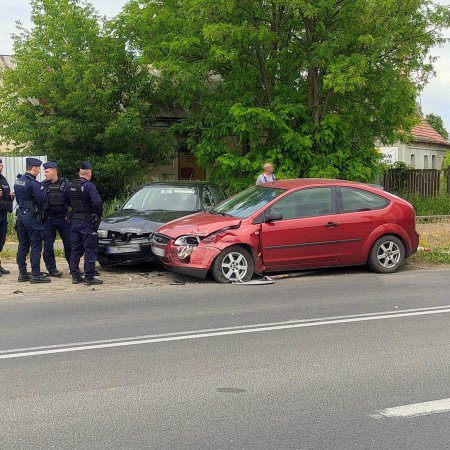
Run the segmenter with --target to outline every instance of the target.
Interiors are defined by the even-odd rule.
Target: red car
[[[168,223],[157,229],[152,242],[153,253],[159,256],[165,264],[177,272],[203,278],[210,271],[215,280],[221,283],[250,280],[254,274],[342,266],[368,265],[373,270],[380,273],[391,273],[397,271],[404,259],[416,252],[419,238],[415,228],[415,211],[409,203],[376,187],[347,181],[320,179],[294,179],[272,182],[252,187],[227,200],[211,210],[188,216]]]

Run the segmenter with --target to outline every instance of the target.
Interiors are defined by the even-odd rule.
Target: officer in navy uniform
[[[56,233],[58,232],[63,242],[65,257],[70,265],[71,242],[70,239],[70,226],[66,220],[68,212],[68,208],[64,202],[63,197],[63,192],[68,186],[68,180],[58,177],[58,164],[55,162],[48,162],[43,164],[45,179],[42,183],[47,194],[47,202],[44,208],[44,246],[43,259],[48,272],[53,277],[60,277],[64,274],[57,269],[54,251],[54,244],[56,237]]]
[[[17,255],[17,262],[19,269],[19,282],[29,281],[33,284],[38,283],[49,283],[51,279],[42,275],[40,269],[40,261],[42,252],[43,218],[43,209],[46,202],[46,193],[41,183],[36,180],[37,175],[39,174],[42,163],[39,159],[33,158],[26,158],[26,173],[17,178],[14,188],[18,205],[17,229],[19,241],[19,245]],[[30,259],[32,271],[30,276],[27,272],[26,258],[31,248],[31,252]]]
[[[14,194],[11,190],[7,180],[2,174],[3,168],[4,167],[2,159],[0,159],[0,254],[2,251],[6,241],[7,227],[7,214],[13,212],[13,206]],[[10,274],[10,271],[2,267],[0,262],[0,277],[4,274]]]
[[[104,281],[94,278],[95,270],[95,265],[98,253],[98,239],[97,230],[103,211],[103,203],[95,185],[90,181],[92,177],[92,168],[89,162],[82,162],[80,168],[79,177],[69,184],[68,189],[64,191],[63,195],[65,202],[71,206],[71,215],[72,219],[71,230],[71,245],[70,268],[73,284],[83,283],[89,286],[103,284]],[[79,262],[84,252],[84,272],[85,278],[82,277],[79,266]]]

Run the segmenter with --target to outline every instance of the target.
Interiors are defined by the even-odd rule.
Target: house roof
[[[411,141],[415,142],[428,144],[442,146],[450,148],[450,142],[448,141],[429,124],[426,120],[422,118],[419,124],[413,127],[410,133],[411,135]]]
[[[15,65],[12,59],[12,56],[8,55],[0,55],[0,69],[12,69],[16,66]]]

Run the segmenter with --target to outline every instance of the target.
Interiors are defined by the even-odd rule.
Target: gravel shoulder
[[[100,273],[99,279],[104,281],[103,285],[93,287],[89,287],[81,284],[73,285],[69,270],[68,264],[64,258],[56,258],[58,269],[64,273],[63,277],[59,278],[51,278],[51,283],[39,284],[31,284],[28,282],[18,282],[18,269],[14,260],[9,258],[2,258],[2,266],[11,271],[11,274],[0,277],[0,286],[1,298],[13,296],[18,297],[22,297],[35,296],[37,292],[45,294],[62,296],[65,293],[70,293],[96,291],[102,292],[107,291],[130,290],[140,288],[159,288],[173,284],[184,284],[185,280],[174,273],[168,272],[157,266],[140,266],[136,267],[132,266],[112,267],[106,269],[96,266]],[[41,270],[45,272],[45,266],[41,262]],[[79,267],[83,267],[82,261]],[[30,267],[28,263],[28,271]]]

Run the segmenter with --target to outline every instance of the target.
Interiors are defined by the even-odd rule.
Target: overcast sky
[[[420,101],[425,114],[432,113],[440,115],[444,120],[447,130],[450,131],[450,42],[441,48],[434,49],[432,53],[440,58],[435,64],[436,76],[425,89],[421,96]],[[12,46],[11,35],[15,30],[15,21],[20,20],[26,27],[30,26],[30,11],[29,0],[1,0],[2,12],[0,38],[0,54],[12,54]],[[117,14],[126,2],[126,0],[91,0],[91,2],[101,15],[105,15],[111,17]],[[440,0],[440,4],[450,5],[450,0]],[[450,31],[446,34],[450,39]]]

